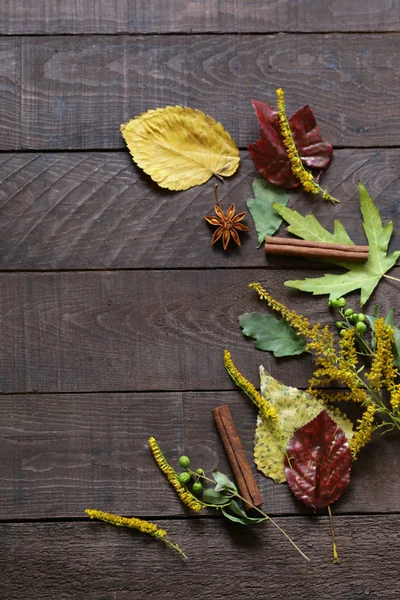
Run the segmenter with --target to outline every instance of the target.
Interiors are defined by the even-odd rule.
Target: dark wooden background
[[[327,321],[326,298],[317,299],[283,288],[283,280],[315,272],[316,264],[266,259],[256,248],[256,232],[243,237],[243,246],[226,252],[210,245],[211,232],[202,219],[212,209],[214,181],[180,194],[160,190],[133,165],[119,132],[120,124],[144,110],[175,103],[199,108],[221,121],[242,149],[240,172],[220,186],[221,202],[244,209],[255,173],[245,148],[259,133],[250,98],[272,102],[278,85],[286,90],[289,113],[307,102],[313,106],[325,137],[335,145],[335,158],[322,184],[343,202],[335,207],[319,199],[292,193],[291,205],[304,212],[311,209],[327,226],[340,216],[356,242],[363,242],[356,188],[358,178],[368,187],[386,220],[394,220],[393,248],[400,248],[400,61],[400,0],[81,0],[42,0],[19,2],[4,0],[0,5],[0,327],[0,597],[9,600],[140,600],[144,598],[254,598],[368,600],[399,598],[400,438],[375,439],[356,464],[350,488],[333,509],[342,564],[332,565],[328,517],[308,515],[283,485],[278,486],[257,474],[267,509],[313,559],[308,566],[270,525],[249,530],[229,525],[209,512],[198,517],[186,512],[150,457],[146,442],[150,434],[156,436],[172,462],[185,451],[199,467],[228,469],[211,416],[213,406],[229,403],[250,457],[256,413],[245,397],[235,389],[222,367],[222,348],[230,349],[239,367],[257,384],[260,362],[283,382],[304,388],[313,366],[308,358],[278,361],[259,351],[241,335],[236,316],[261,307],[246,285],[257,279],[293,307],[318,320]],[[134,532],[86,520],[86,506],[149,518],[165,527],[191,558],[186,562],[163,545]],[[386,308],[396,304],[400,285],[385,280],[372,298]]]

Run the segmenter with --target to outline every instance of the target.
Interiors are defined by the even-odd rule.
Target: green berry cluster
[[[339,330],[340,335],[343,336],[345,331],[354,326],[357,334],[362,335],[367,331],[366,317],[364,313],[357,313],[351,308],[346,308],[347,302],[345,298],[341,297],[341,298],[329,300],[328,307],[338,310],[343,320],[336,321],[336,325]]]
[[[179,459],[179,465],[183,468],[188,470],[181,472],[178,476],[178,478],[181,483],[186,486],[191,482],[192,478],[197,479],[193,482],[192,489],[193,494],[197,495],[201,493],[203,489],[203,485],[199,479],[204,475],[204,471],[202,468],[198,468],[195,473],[189,469],[190,465],[190,459],[187,455],[182,455]]]

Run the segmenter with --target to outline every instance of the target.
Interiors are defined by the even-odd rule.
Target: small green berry
[[[187,456],[184,455],[179,458],[179,464],[182,468],[186,468],[189,467],[190,463],[190,460],[188,456]]]
[[[198,494],[202,491],[203,487],[202,483],[200,482],[195,482],[193,485],[192,489],[194,494]]]
[[[338,307],[343,308],[346,306],[347,302],[345,298],[341,297],[342,298],[337,299]]]
[[[336,321],[336,323],[335,323],[337,328],[340,329],[342,329],[344,324],[342,321]]]
[[[356,324],[356,332],[360,334],[362,334],[366,332],[367,330],[367,326],[363,321],[362,323],[361,321]]]
[[[352,324],[354,324],[358,322],[358,316],[356,312],[348,317],[348,321]]]
[[[335,309],[339,308],[338,300],[337,299],[333,299],[329,301],[329,305],[330,307]]]
[[[345,334],[346,330],[344,329],[343,328],[340,332],[340,335],[342,338]]]
[[[345,310],[344,315],[347,317],[351,316],[352,314],[353,316],[354,310],[351,308],[349,308]]]
[[[179,481],[184,485],[188,484],[191,478],[191,476],[190,474],[186,472],[183,472],[178,475],[178,477]]]
[[[366,320],[366,318],[365,314],[361,313],[358,313],[358,321],[363,322],[367,321]]]
[[[196,471],[197,474],[201,476],[204,476],[204,470],[202,468],[198,468]]]

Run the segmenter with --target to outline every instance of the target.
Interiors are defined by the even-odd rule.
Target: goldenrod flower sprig
[[[167,462],[159,446],[154,437],[149,437],[148,443],[154,457],[160,469],[166,476],[168,480],[174,488],[183,503],[194,511],[199,512],[205,507],[205,504],[199,500],[184,487],[180,481],[178,475],[172,467]]]
[[[373,403],[369,403],[367,408],[358,422],[358,426],[349,444],[353,459],[356,459],[361,449],[367,445],[370,440],[375,429],[374,420],[376,411],[376,407]]]
[[[124,517],[110,513],[95,509],[86,509],[85,512],[89,515],[91,519],[98,519],[116,526],[120,526],[134,529],[143,533],[148,534],[157,539],[160,539],[170,547],[174,549],[185,558],[187,557],[180,547],[171,541],[167,536],[167,531],[158,527],[158,526],[145,520],[133,517],[130,518]]]
[[[267,422],[270,421],[276,422],[278,419],[278,415],[275,409],[269,401],[262,397],[260,393],[256,389],[239,371],[235,366],[232,360],[230,351],[224,350],[224,365],[227,371],[237,386],[240,387],[258,408],[262,416]]]
[[[304,166],[297,149],[286,113],[285,107],[284,92],[282,88],[276,89],[278,113],[281,132],[284,144],[290,161],[292,173],[301,183],[305,191],[314,194],[321,194],[322,198],[329,200],[334,203],[340,202],[333,197],[319,186],[314,179],[312,175]]]
[[[396,383],[399,373],[394,364],[393,346],[394,342],[394,328],[382,318],[375,319],[373,334],[374,348],[362,335],[367,331],[366,318],[364,314],[356,315],[352,309],[343,310],[347,302],[344,298],[338,299],[339,304],[330,303],[331,308],[337,308],[343,321],[337,323],[341,328],[338,348],[333,337],[327,326],[323,327],[320,323],[313,325],[303,316],[292,311],[272,297],[269,292],[258,283],[253,283],[248,286],[255,290],[261,299],[266,301],[269,307],[276,311],[301,335],[306,339],[306,349],[314,354],[316,366],[307,391],[328,403],[339,400],[351,400],[366,408],[359,422],[350,446],[354,460],[371,438],[373,432],[382,427],[389,430],[395,427],[400,430],[400,383]],[[360,377],[365,365],[359,366],[359,355],[372,359],[371,371]],[[332,382],[340,382],[349,389],[332,393],[324,389]],[[390,407],[385,403],[384,396],[385,389],[390,393]],[[377,417],[381,423],[375,422]]]

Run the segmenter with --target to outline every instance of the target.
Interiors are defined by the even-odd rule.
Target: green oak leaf
[[[238,317],[239,323],[243,330],[243,334],[256,340],[256,348],[265,351],[271,351],[275,357],[296,356],[306,351],[306,340],[301,336],[283,319],[279,320],[272,315],[254,312],[252,313],[244,313]]]
[[[400,255],[400,251],[396,251],[388,256],[387,251],[389,243],[393,230],[393,223],[391,222],[383,226],[379,212],[365,188],[359,183],[360,205],[363,221],[363,228],[368,241],[369,249],[369,256],[367,261],[363,264],[347,261],[325,259],[324,263],[329,262],[347,269],[345,274],[328,274],[318,278],[307,278],[303,280],[290,280],[285,282],[286,286],[313,293],[315,295],[329,294],[331,299],[340,297],[358,289],[362,290],[360,302],[361,306],[365,304],[380,281],[387,271],[394,266]],[[344,234],[348,237],[342,226],[337,237],[332,241],[332,234],[325,235],[323,227],[318,233],[320,241],[337,242]],[[301,231],[300,226],[294,225],[297,231]]]
[[[279,206],[288,204],[289,196],[286,190],[277,187],[269,183],[264,179],[257,175],[252,184],[253,192],[255,197],[247,200],[247,207],[253,219],[258,236],[258,246],[262,244],[267,236],[273,235],[278,229],[282,223],[282,219],[272,205],[275,204]]]
[[[292,387],[286,386],[275,379],[261,366],[260,369],[261,393],[275,408],[278,414],[278,427],[280,434],[279,438],[267,422],[258,415],[254,444],[254,459],[258,469],[266,476],[271,478],[278,483],[286,481],[284,469],[284,450],[295,431],[317,416],[323,410],[327,410],[331,417],[345,433],[349,442],[352,438],[353,432],[352,424],[338,408],[326,405],[321,399],[316,398],[305,391]]]

